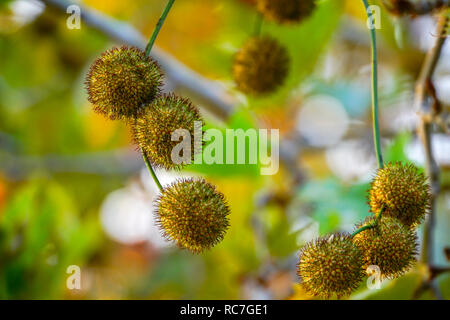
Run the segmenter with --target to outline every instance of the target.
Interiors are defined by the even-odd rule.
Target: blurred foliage
[[[201,173],[210,176],[218,175],[219,176],[226,176],[241,175],[256,178],[260,176],[260,163],[257,162],[261,159],[258,158],[256,164],[251,164],[249,160],[250,156],[249,138],[246,138],[244,147],[245,153],[245,164],[237,164],[238,147],[237,138],[234,138],[235,143],[233,143],[234,157],[233,164],[222,165],[222,164],[209,164],[205,162],[201,164],[193,164],[188,167],[187,170]],[[216,156],[216,152],[222,155],[221,160],[223,164],[227,164],[226,154],[228,140],[226,139],[226,129],[242,130],[245,132],[250,129],[256,129],[254,122],[254,120],[245,108],[241,111],[235,112],[228,121],[225,128],[219,124],[207,123],[204,127],[205,132],[209,129],[219,129],[221,134],[222,140],[220,144],[223,147],[222,150],[215,150],[213,144],[217,143],[213,137],[211,142],[205,142],[203,149],[203,153],[208,155]],[[257,151],[258,153],[260,140],[257,136],[255,140],[258,146]],[[268,142],[270,146],[270,137],[268,137]]]
[[[73,200],[63,187],[54,182],[37,179],[20,188],[3,211],[0,227],[0,253],[3,261],[0,267],[0,299],[37,298],[47,299],[60,297],[65,290],[66,268],[70,265],[84,265],[89,257],[99,248],[101,241],[99,225],[95,217],[80,217]]]
[[[365,217],[368,213],[368,209],[365,202],[366,191],[368,190],[368,184],[357,184],[349,186],[342,185],[337,179],[329,178],[330,179],[319,181],[313,181],[305,184],[299,195],[299,201],[311,204],[314,221],[315,220],[319,222],[319,233],[323,235],[331,232],[343,225],[351,225]],[[328,201],[323,201],[324,197]]]

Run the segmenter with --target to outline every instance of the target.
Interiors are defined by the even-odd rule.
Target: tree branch
[[[446,38],[445,33],[445,29],[449,19],[444,15],[439,17],[436,42],[433,47],[428,53],[423,64],[416,87],[415,106],[418,111],[420,118],[420,122],[418,128],[418,132],[421,138],[425,153],[426,163],[426,170],[430,180],[432,197],[432,204],[428,221],[425,226],[426,237],[424,240],[424,248],[422,252],[422,260],[425,262],[432,262],[433,258],[432,251],[432,237],[435,221],[435,215],[436,199],[440,191],[439,172],[439,168],[434,156],[431,141],[432,121],[434,114],[438,111],[435,106],[439,104],[434,93],[434,88],[432,82],[432,78],[444,45]]]

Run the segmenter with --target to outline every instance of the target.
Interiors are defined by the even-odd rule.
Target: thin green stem
[[[381,169],[384,165],[381,148],[380,137],[379,123],[378,114],[379,107],[378,96],[378,69],[377,46],[375,26],[370,26],[371,43],[372,59],[371,57],[372,71],[372,110],[373,132],[373,136],[378,166]],[[364,4],[369,20],[373,23],[373,13],[370,9],[370,6],[367,0],[362,0]]]
[[[167,3],[165,8],[160,18],[146,47],[145,52],[145,56],[149,56],[158,35],[168,15],[170,10],[174,4],[175,0],[169,0]],[[142,156],[151,175],[155,183],[161,192],[164,190],[147,156],[142,148],[141,150]]]
[[[259,13],[258,12],[256,18],[255,22],[254,31],[254,36],[256,37],[260,36],[263,22],[263,18],[261,14]]]
[[[175,1],[176,0],[169,0],[157,24],[149,41],[146,47],[145,52],[146,55],[149,56],[152,48],[159,33],[164,23],[164,22],[168,15],[171,8]]]

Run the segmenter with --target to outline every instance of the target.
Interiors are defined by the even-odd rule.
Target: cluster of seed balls
[[[196,149],[194,143],[194,122],[204,123],[198,110],[188,99],[172,94],[160,94],[164,76],[157,63],[138,48],[124,46],[105,51],[91,66],[85,82],[89,100],[93,105],[95,111],[111,119],[123,120],[131,125],[135,141],[146,159],[155,167],[163,168],[167,170],[180,169],[190,161],[182,162],[172,160],[172,151],[179,141],[172,141],[172,133],[179,129],[190,131],[191,139],[191,162],[194,158]],[[229,225],[229,208],[223,195],[211,184],[202,179],[183,179],[165,187],[156,201],[156,210],[157,222],[167,239],[175,241],[179,247],[198,253],[210,248],[222,240]]]
[[[434,11],[449,7],[450,1],[448,0],[381,0],[388,11],[396,15],[408,15],[412,16],[428,14]]]
[[[379,266],[381,278],[395,278],[405,273],[415,261],[417,252],[417,238],[415,230],[424,218],[429,209],[431,197],[430,188],[426,181],[426,176],[412,164],[390,163],[378,171],[371,184],[368,194],[370,209],[373,215],[355,226],[355,231],[366,226],[372,226],[360,232],[355,232],[354,236],[344,233],[336,233],[315,240],[305,245],[301,250],[297,270],[303,288],[312,295],[327,297],[335,296],[340,297],[348,295],[359,286],[369,265]]]
[[[238,89],[244,93],[256,96],[260,96],[274,92],[278,88],[283,85],[288,75],[290,60],[287,49],[275,39],[269,36],[256,36],[247,40],[247,41],[235,56],[232,69],[235,82]],[[299,23],[311,15],[316,6],[315,0],[256,0],[256,8],[264,18],[270,21],[281,24],[288,24]]]

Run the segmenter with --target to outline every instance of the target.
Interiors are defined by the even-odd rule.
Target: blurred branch
[[[168,1],[156,26],[151,37],[150,38],[148,43],[145,49],[145,56],[150,56],[153,47],[157,37],[175,1],[176,0],[168,0]],[[163,192],[163,188],[159,180],[149,159],[146,153],[142,148],[140,148],[143,159],[150,174],[155,183],[160,191]]]
[[[440,182],[439,180],[440,170],[433,153],[433,149],[431,137],[432,133],[433,119],[439,114],[441,110],[439,102],[437,98],[432,79],[446,39],[446,30],[448,22],[448,18],[444,13],[439,17],[436,35],[436,40],[434,45],[426,56],[416,85],[415,102],[415,106],[418,111],[420,118],[419,124],[417,129],[423,145],[426,159],[426,171],[430,179],[432,200],[428,218],[425,222],[421,261],[430,269],[433,263],[434,239],[434,232],[436,221],[436,215],[437,199],[440,192]],[[421,284],[414,294],[414,297],[418,297],[423,292],[428,289],[432,289],[432,291],[439,300],[442,296],[438,287],[433,282],[434,278],[431,273]]]
[[[379,115],[378,84],[378,58],[377,47],[376,32],[373,26],[370,28],[371,48],[371,56],[372,78],[372,112],[373,134],[374,143],[375,151],[377,159],[378,166],[381,170],[384,166],[382,154],[380,138],[379,119]],[[373,13],[367,0],[362,0],[368,17],[370,21],[373,17]]]
[[[431,247],[433,243],[431,240],[434,226],[435,206],[436,199],[440,191],[439,172],[439,168],[434,157],[431,140],[432,123],[433,115],[440,111],[436,108],[439,104],[436,97],[432,77],[435,70],[446,39],[445,34],[445,28],[448,22],[446,16],[442,15],[438,22],[437,38],[434,46],[428,53],[423,64],[416,87],[415,106],[419,113],[420,117],[420,121],[418,129],[424,148],[426,159],[426,169],[431,183],[432,203],[432,208],[429,217],[428,222],[425,229],[427,234],[426,244],[422,253],[422,258],[424,262],[428,262],[432,260],[432,252]]]

